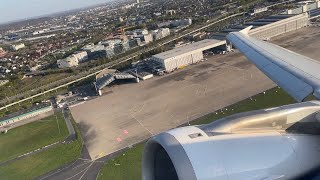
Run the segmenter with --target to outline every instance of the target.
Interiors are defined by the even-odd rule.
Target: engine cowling
[[[317,101],[309,102],[250,112],[238,114],[218,120],[207,125],[182,127],[165,132],[151,138],[146,144],[143,156],[142,167],[143,180],[174,180],[178,179],[183,180],[212,180],[217,179],[221,180],[262,179],[292,179],[310,171],[320,166],[320,132],[319,119],[320,103]]]

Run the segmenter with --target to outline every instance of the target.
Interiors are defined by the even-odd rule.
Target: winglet
[[[238,32],[240,32],[244,34],[248,34],[250,30],[251,30],[253,26],[251,26],[253,25],[249,26],[244,29]]]

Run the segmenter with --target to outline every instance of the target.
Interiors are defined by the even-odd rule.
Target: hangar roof
[[[179,56],[184,55],[191,54],[195,52],[203,51],[209,49],[226,44],[226,40],[208,39],[206,39],[204,40],[190,44],[178,48],[172,49],[172,50],[157,54],[152,57],[155,57],[161,59],[168,59]]]
[[[96,79],[100,79],[101,78],[105,75],[110,73],[114,73],[117,71],[114,69],[110,69],[106,68],[104,69],[100,72],[100,73],[96,75]]]

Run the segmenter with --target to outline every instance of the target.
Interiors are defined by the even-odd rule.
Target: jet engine
[[[223,118],[206,125],[192,126],[183,127],[167,131],[151,138],[145,146],[142,163],[142,172],[143,180],[243,180],[253,179],[258,180],[281,179],[293,179],[312,171],[320,166],[320,101],[312,101],[272,108],[242,113]]]

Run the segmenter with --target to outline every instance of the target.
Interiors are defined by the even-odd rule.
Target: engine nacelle
[[[274,108],[237,114],[232,116],[215,121],[207,125],[182,127],[165,132],[151,138],[146,144],[143,156],[142,167],[143,180],[209,180],[220,179],[218,180],[265,179],[292,179],[309,172],[320,166],[320,113],[320,102],[315,101]]]

